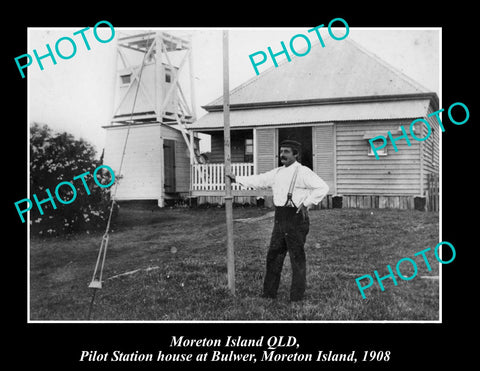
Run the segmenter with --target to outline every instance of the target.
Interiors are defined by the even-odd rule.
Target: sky
[[[110,124],[114,108],[116,72],[117,68],[116,49],[117,36],[136,31],[132,29],[115,28],[115,38],[109,43],[100,43],[95,39],[91,29],[85,33],[90,46],[88,51],[80,36],[72,33],[85,27],[81,25],[77,28],[28,28],[28,49],[26,53],[32,54],[35,48],[40,56],[46,53],[47,42],[54,50],[55,42],[62,37],[70,37],[76,41],[77,50],[71,59],[56,58],[57,64],[53,64],[50,58],[41,59],[45,69],[41,71],[35,61],[28,69],[28,125],[34,122],[49,125],[54,131],[66,131],[78,138],[83,138],[94,145],[99,155],[105,145],[105,130],[101,127]],[[350,27],[348,37],[436,94],[441,98],[441,29],[421,28],[358,28]],[[201,106],[207,104],[223,94],[222,48],[222,28],[183,29],[168,28],[163,30],[179,35],[189,35],[192,39],[194,83],[197,119],[207,113]],[[230,90],[256,75],[248,56],[258,51],[267,52],[268,45],[274,50],[280,50],[280,40],[287,45],[293,36],[300,33],[308,36],[313,44],[318,43],[318,38],[307,30],[317,25],[302,28],[229,28],[229,48]],[[180,80],[188,101],[190,92],[187,70]],[[73,54],[72,46],[66,41],[59,44],[60,52],[66,55]],[[321,32],[327,48],[329,42],[341,43],[331,39],[326,29]],[[99,38],[108,39],[110,29],[99,30]],[[200,149],[209,150],[209,139],[202,139]],[[273,65],[270,60],[259,68],[260,73]],[[334,29],[341,36],[344,29]]]

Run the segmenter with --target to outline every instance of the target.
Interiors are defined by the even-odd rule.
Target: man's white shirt
[[[262,174],[249,176],[236,176],[236,182],[245,187],[258,188],[272,188],[273,194],[273,201],[275,206],[284,206],[286,202],[289,189],[296,168],[298,168],[297,176],[294,189],[292,193],[292,200],[297,207],[303,204],[308,208],[319,203],[328,192],[329,188],[327,184],[316,174],[311,169],[296,162],[287,167],[282,166]]]

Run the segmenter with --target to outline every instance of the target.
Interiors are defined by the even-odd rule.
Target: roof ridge
[[[416,89],[417,89],[424,93],[429,92],[433,92],[409,76],[404,73],[396,67],[391,64],[380,57],[373,52],[367,49],[356,41],[351,39],[344,40],[350,43],[362,52],[370,57],[387,69],[394,73],[399,77]]]
[[[341,42],[346,43],[359,52],[363,54],[376,63],[380,68],[384,68],[386,73],[390,73],[400,81],[409,86],[419,93],[429,93],[433,91],[427,88],[406,74],[396,67],[386,61],[351,38],[347,38]],[[289,61],[286,57],[278,63],[277,68],[274,64],[257,75],[253,76],[228,92],[230,96],[237,94],[251,85],[260,81],[271,75],[272,71],[279,69],[283,69],[287,63],[294,63],[304,55],[298,56],[293,53],[289,54],[291,57]],[[223,99],[223,95],[220,95],[218,98],[203,106],[208,112],[210,108],[217,107],[220,105]],[[310,53],[312,53],[318,49],[321,42],[312,42]],[[333,44],[331,45],[335,48],[339,48],[341,45]],[[302,51],[306,49],[305,47]]]

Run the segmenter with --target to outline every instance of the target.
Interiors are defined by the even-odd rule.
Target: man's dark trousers
[[[276,297],[280,281],[282,268],[287,251],[288,251],[291,263],[292,271],[292,278],[290,294],[290,300],[295,301],[302,300],[306,286],[306,260],[304,246],[309,229],[309,219],[307,215],[304,219],[302,214],[297,212],[297,208],[293,207],[275,207],[274,227],[266,260],[266,274],[264,282],[263,296],[274,298]]]

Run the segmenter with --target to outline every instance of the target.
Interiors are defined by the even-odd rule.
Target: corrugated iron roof
[[[288,102],[324,99],[334,100],[339,98],[373,96],[385,96],[426,93],[428,90],[353,41],[347,39],[330,43],[323,48],[319,44],[315,44],[307,55],[300,57],[293,57],[291,62],[285,60],[277,68],[273,67],[263,72],[234,89],[230,93],[230,106],[256,104],[264,102]],[[203,107],[208,111],[220,109],[223,103],[222,96]]]
[[[306,123],[315,123],[339,121],[375,120],[426,117],[430,103],[430,99],[419,99],[417,100],[405,100],[370,102],[326,104],[321,105],[289,106],[265,108],[259,108],[244,110],[230,110],[230,124],[232,128],[267,126]],[[192,129],[198,131],[223,128],[223,111],[208,112],[193,124],[188,126]]]

